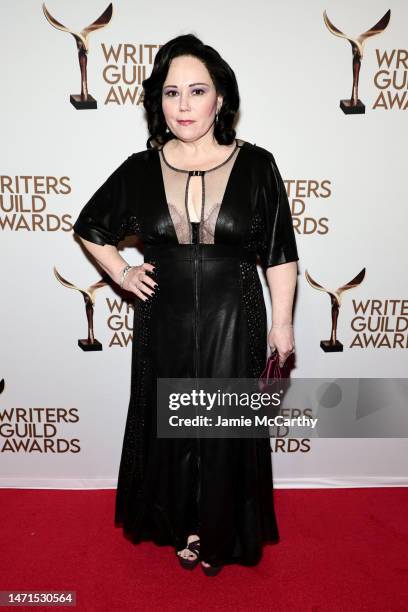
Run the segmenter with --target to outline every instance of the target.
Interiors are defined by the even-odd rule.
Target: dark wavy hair
[[[147,148],[152,148],[157,145],[161,145],[175,137],[170,130],[166,133],[166,123],[162,108],[162,90],[169,68],[171,60],[176,57],[184,55],[194,56],[203,62],[207,69],[214,84],[217,94],[223,96],[223,103],[218,114],[218,118],[214,126],[214,136],[218,143],[228,145],[234,141],[236,134],[233,124],[240,102],[238,87],[234,71],[215,49],[205,44],[193,34],[185,34],[172,39],[163,45],[156,54],[152,71],[149,77],[142,81],[144,96],[143,102],[147,115],[148,130],[150,134],[147,144]]]

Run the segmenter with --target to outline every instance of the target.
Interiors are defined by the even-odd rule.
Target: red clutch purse
[[[258,386],[261,392],[276,392],[289,382],[281,379],[289,379],[290,373],[294,366],[295,353],[291,353],[287,358],[282,367],[279,364],[279,355],[277,349],[275,349],[268,358],[265,368],[258,380]]]

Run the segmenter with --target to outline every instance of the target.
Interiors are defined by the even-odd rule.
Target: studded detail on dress
[[[265,367],[266,349],[265,333],[266,327],[266,313],[260,280],[255,265],[243,260],[240,263],[241,276],[242,298],[246,316],[249,345],[250,359],[249,364],[250,370],[248,377],[258,379]]]
[[[133,516],[133,520],[144,510],[143,501],[143,483],[145,482],[147,449],[146,444],[146,424],[151,417],[146,413],[151,410],[151,389],[146,387],[154,382],[152,367],[149,351],[152,309],[156,295],[144,301],[140,297],[135,297],[134,304],[134,323],[133,328],[131,392],[123,444],[122,455],[118,477],[117,498],[116,502],[115,521],[122,522],[127,530],[132,530],[132,524],[129,524],[129,516]],[[127,513],[122,512],[124,508],[128,509]],[[157,262],[154,263],[157,271]]]
[[[265,251],[267,246],[264,229],[264,224],[258,210],[255,210],[251,218],[251,223],[250,221],[247,237],[243,245],[245,250],[249,252],[259,253],[260,254]]]
[[[123,220],[118,230],[117,236],[116,238],[119,243],[122,240],[127,236],[132,235],[136,235],[141,233],[141,227],[137,217],[133,215]]]

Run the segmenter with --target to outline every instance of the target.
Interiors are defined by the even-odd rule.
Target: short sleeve
[[[265,272],[268,267],[299,260],[294,229],[290,207],[285,187],[280,173],[272,153],[263,149],[267,154],[264,160],[263,170],[258,192],[258,211],[260,216],[262,237],[259,253],[262,268]]]
[[[110,244],[115,246],[128,235],[136,234],[140,231],[135,206],[135,198],[131,188],[129,162],[131,156],[118,167],[96,191],[82,209],[72,228],[75,233],[85,239],[100,245]]]

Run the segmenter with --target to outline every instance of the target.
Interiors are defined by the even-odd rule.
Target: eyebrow
[[[188,86],[190,87],[198,85],[204,85],[208,86],[208,83],[193,83]],[[175,85],[166,85],[162,88],[172,87],[177,88],[177,86]]]

